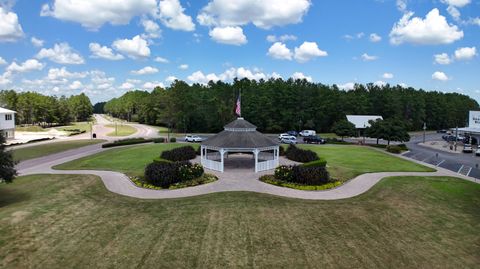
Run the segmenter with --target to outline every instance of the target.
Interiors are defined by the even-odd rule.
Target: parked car
[[[299,133],[301,135],[299,136],[305,137],[310,136],[314,136],[316,135],[316,131],[312,130],[304,130]]]
[[[288,131],[287,134],[289,134],[289,135],[297,137],[298,136],[298,132],[296,131],[290,130],[292,131]]]
[[[196,135],[188,135],[185,137],[185,141],[188,142],[202,142],[203,140],[200,136]]]
[[[313,144],[324,144],[326,143],[325,139],[322,138],[318,136],[308,136],[303,138],[304,143]]]
[[[476,157],[477,156],[480,156],[480,148],[478,148],[475,152]]]
[[[440,129],[442,130],[437,130],[437,133],[447,133],[447,130],[445,129]]]
[[[287,136],[289,137],[283,137],[280,141],[281,143],[288,144],[297,144],[297,141],[296,137],[292,136]]]
[[[464,144],[463,152],[466,153],[471,153],[473,152],[472,145],[468,144]]]
[[[278,138],[280,140],[285,137],[289,137],[293,136],[287,133],[283,133],[279,135]]]

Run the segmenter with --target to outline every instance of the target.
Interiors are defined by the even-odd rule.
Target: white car
[[[475,153],[476,156],[480,156],[480,148],[476,150]]]
[[[302,136],[305,137],[312,136],[316,136],[316,131],[312,130],[304,130],[299,133],[301,137]]]
[[[472,145],[468,144],[465,144],[463,150],[464,153],[471,153],[473,152]]]
[[[288,136],[290,137],[284,137],[281,139],[280,140],[281,143],[288,144],[297,144],[297,140],[296,137],[292,136]]]
[[[188,142],[202,142],[203,140],[202,138],[197,135],[188,135],[185,137],[185,141]]]
[[[293,137],[287,133],[283,133],[279,135],[278,138],[280,140],[282,140],[282,138],[289,137]]]

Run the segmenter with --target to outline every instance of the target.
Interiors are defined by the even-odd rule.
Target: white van
[[[316,135],[316,131],[312,130],[304,130],[299,133],[300,135],[300,136],[306,137],[309,136],[314,136]]]

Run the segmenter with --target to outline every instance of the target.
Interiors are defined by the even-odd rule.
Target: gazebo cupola
[[[276,168],[279,163],[279,143],[257,131],[257,127],[244,119],[240,117],[225,126],[223,131],[209,138],[201,144],[201,163],[205,168],[217,171],[224,172],[225,159],[229,153],[242,153],[249,152],[253,153],[255,161],[255,172],[259,172]]]

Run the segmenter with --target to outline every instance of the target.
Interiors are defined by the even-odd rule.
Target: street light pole
[[[426,122],[424,122],[423,129],[423,143],[425,143],[426,137],[426,131],[427,127],[426,126]]]

